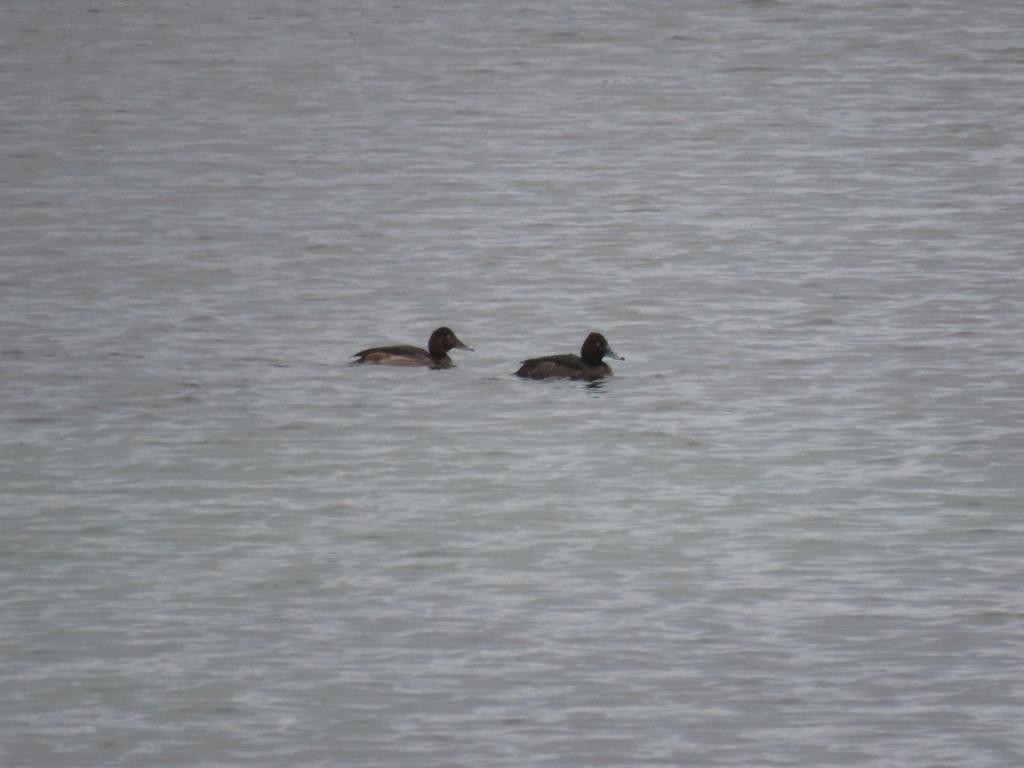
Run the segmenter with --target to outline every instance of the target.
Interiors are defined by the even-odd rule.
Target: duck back
[[[592,380],[607,377],[612,375],[611,367],[602,362],[595,365],[586,362],[578,356],[573,354],[560,354],[531,359],[522,362],[521,367],[515,372],[517,376],[533,379],[558,378]]]

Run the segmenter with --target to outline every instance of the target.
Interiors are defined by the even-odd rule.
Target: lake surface
[[[3,767],[176,766],[741,766],[1020,766],[1024,757],[1024,6],[1018,0],[907,2],[239,2],[6,2],[0,9],[0,757]],[[600,386],[520,380],[510,374],[525,357],[574,351],[593,328],[626,358]],[[472,346],[450,371],[348,365],[351,354],[369,345],[424,342],[442,324]]]

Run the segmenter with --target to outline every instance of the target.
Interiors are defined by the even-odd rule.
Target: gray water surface
[[[167,766],[1007,766],[1024,765],[1024,108],[1024,7],[1017,0],[906,2],[235,2],[62,3],[8,0],[0,10],[0,764],[6,767]],[[628,359],[599,387],[511,377],[523,357],[575,351],[592,328]],[[351,353],[381,343],[423,343],[436,326],[449,324],[470,347],[449,371],[348,366]]]

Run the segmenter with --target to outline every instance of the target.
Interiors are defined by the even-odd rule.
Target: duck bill
[[[454,340],[454,348],[469,351],[475,351],[474,349],[466,345],[462,342],[456,338]]]
[[[616,353],[610,347],[605,349],[604,356],[609,357],[616,360],[621,361],[625,361],[625,358],[621,356]]]

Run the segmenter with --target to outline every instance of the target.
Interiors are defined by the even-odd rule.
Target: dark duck
[[[452,330],[446,327],[441,327],[432,332],[428,341],[427,350],[410,345],[398,345],[369,348],[356,353],[354,363],[368,363],[398,366],[409,366],[428,367],[441,369],[453,367],[455,364],[447,353],[453,349],[473,350],[458,339]]]
[[[612,376],[613,372],[609,365],[603,361],[604,356],[619,360],[625,360],[613,352],[603,334],[591,332],[584,341],[579,356],[572,354],[554,355],[525,360],[515,374],[523,378],[538,379],[558,378],[586,380],[591,381]]]

